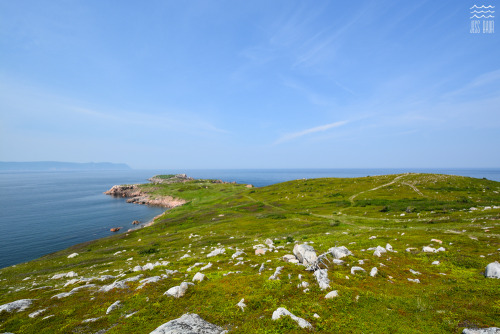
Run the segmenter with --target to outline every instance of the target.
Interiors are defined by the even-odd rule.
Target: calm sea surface
[[[75,244],[111,235],[110,227],[123,227],[122,232],[132,227],[131,223],[134,219],[146,222],[165,210],[161,208],[126,203],[124,199],[119,199],[104,195],[103,192],[117,184],[146,183],[146,179],[156,174],[183,173],[196,178],[213,178],[242,183],[250,183],[256,186],[263,186],[286,181],[305,178],[334,177],[356,177],[407,172],[423,172],[461,175],[500,181],[500,169],[296,169],[278,170],[160,170],[103,171],[75,172],[0,172],[0,268],[31,260],[46,254],[63,249]]]

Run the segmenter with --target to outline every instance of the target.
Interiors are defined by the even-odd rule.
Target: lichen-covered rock
[[[330,291],[326,296],[325,294],[325,299],[330,299],[334,298],[338,296],[338,291],[336,290],[332,291]]]
[[[187,313],[178,318],[170,321],[160,326],[149,334],[197,334],[201,333],[206,334],[221,334],[224,330],[220,327],[214,324],[212,324],[202,319],[199,315],[191,313]]]
[[[300,263],[304,263],[302,264],[307,265],[313,264],[317,259],[317,256],[315,251],[313,247],[309,245],[305,244],[300,245],[296,244],[294,247],[293,252],[295,256],[296,256]]]
[[[117,300],[119,301],[117,301],[108,307],[107,312],[106,310],[106,314],[108,314],[117,309],[121,307],[122,307],[122,305],[121,301]]]
[[[377,275],[378,271],[379,270],[375,267],[373,267],[370,272],[370,276],[373,277],[375,277]]]
[[[363,271],[363,272],[366,270],[361,267],[357,266],[353,266],[352,268],[351,266],[351,274],[353,274],[353,276],[356,272],[357,271]]]
[[[500,328],[496,327],[491,327],[489,328],[481,328],[477,329],[465,328],[462,332],[462,334],[500,334]]]
[[[193,285],[193,283],[182,282],[179,286],[176,286],[171,288],[166,292],[163,294],[166,295],[171,296],[177,298],[184,296],[189,286],[189,285]]]
[[[225,248],[218,248],[220,249],[216,249],[211,252],[207,255],[207,258],[216,256],[222,254],[226,253],[225,252]]]
[[[4,311],[9,312],[16,310],[19,312],[23,311],[29,307],[30,307],[34,299],[21,299],[16,301],[1,305],[0,306],[0,312]]]
[[[204,280],[205,279],[205,275],[199,272],[195,274],[193,278],[193,281],[196,281],[200,282]]]
[[[496,261],[495,262],[489,263],[486,267],[484,275],[488,278],[500,278],[500,263]]]
[[[269,277],[269,280],[277,280],[279,279],[279,275],[281,271],[284,267],[277,267],[273,275]]]
[[[284,316],[288,316],[292,318],[292,320],[293,320],[298,323],[298,325],[302,328],[312,328],[312,325],[304,319],[296,316],[289,312],[289,311],[282,307],[281,307],[274,311],[272,316],[272,320],[276,320]]]
[[[341,246],[339,247],[333,247],[328,250],[332,255],[335,259],[340,259],[344,257],[352,255],[352,251],[351,253],[345,246]]]
[[[321,290],[326,290],[324,289],[330,288],[330,284],[329,286],[330,281],[328,277],[328,273],[327,269],[319,269],[314,272],[314,275],[318,283]]]

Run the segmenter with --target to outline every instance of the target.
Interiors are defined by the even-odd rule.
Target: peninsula
[[[21,333],[171,333],[178,328],[205,333],[475,333],[471,330],[499,327],[500,270],[500,182],[456,176],[431,174],[400,174],[357,178],[304,179],[261,187],[169,175],[153,177],[148,184],[116,186],[109,190],[110,195],[143,199],[131,202],[149,204],[156,200],[169,209],[159,216],[152,226],[77,245],[32,261],[0,270],[0,332]]]

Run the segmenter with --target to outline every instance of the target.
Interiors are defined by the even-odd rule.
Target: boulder
[[[117,309],[121,307],[122,307],[122,305],[121,301],[117,300],[119,301],[117,301],[108,307],[107,312],[106,310],[106,314],[108,314]]]
[[[159,276],[153,276],[155,277],[151,277],[143,279],[139,282],[142,283],[135,289],[141,289],[146,285],[150,283],[155,283],[161,280],[163,278]]]
[[[135,220],[131,223],[134,225],[138,225],[142,223],[141,222],[137,220]]]
[[[178,318],[170,321],[160,326],[149,334],[197,334],[201,333],[206,334],[221,334],[224,330],[220,327],[216,325],[210,323],[201,318],[199,315],[192,313],[187,313]]]
[[[232,256],[233,260],[234,259],[240,256],[246,254],[242,251],[239,251],[235,252]]]
[[[330,288],[330,284],[329,286],[330,281],[328,277],[328,273],[327,269],[319,269],[314,272],[314,275],[318,283],[321,290],[326,290],[324,289]]]
[[[270,247],[273,247],[274,245],[273,241],[270,239],[266,239],[265,242],[266,245]]]
[[[23,311],[29,307],[30,307],[34,299],[22,299],[9,303],[1,305],[0,306],[0,314],[2,311],[11,312],[15,310],[19,312]]]
[[[285,255],[284,255],[282,259],[283,259],[284,262],[290,262],[294,261],[294,260],[298,262],[297,257],[296,259],[295,255],[289,254]]]
[[[122,228],[120,227],[113,227],[115,228],[111,228],[110,231],[113,232],[117,232]]]
[[[339,247],[333,247],[328,250],[332,255],[335,259],[340,259],[347,256],[353,255],[345,246],[341,246]]]
[[[69,257],[66,258],[73,258],[79,255],[78,253],[73,253],[67,256]]]
[[[488,278],[500,278],[500,263],[496,261],[495,262],[489,263],[486,267],[484,275]]]
[[[196,281],[200,282],[204,280],[205,279],[205,275],[199,272],[195,274],[193,278],[193,281]]]
[[[292,318],[292,320],[293,320],[298,323],[298,325],[302,328],[311,328],[312,330],[312,325],[304,319],[296,316],[294,315],[284,308],[281,307],[274,311],[272,316],[272,320],[276,320],[284,316],[288,316]]]
[[[171,288],[166,292],[163,294],[166,295],[171,296],[177,298],[184,296],[189,286],[189,285],[193,285],[193,283],[182,282],[179,286],[176,286]]]
[[[377,275],[378,271],[379,270],[375,267],[373,267],[370,272],[370,276],[373,277],[375,277]]]
[[[309,265],[313,263],[317,260],[317,256],[315,251],[313,247],[309,245],[305,244],[300,245],[296,244],[294,247],[293,252],[295,256],[296,256],[300,263],[302,263],[305,265]]]
[[[361,267],[357,266],[353,266],[352,268],[351,266],[351,274],[353,274],[353,276],[356,272],[357,271],[364,271],[366,270]]]
[[[333,299],[334,297],[338,297],[338,291],[336,290],[332,291],[330,291],[325,297],[325,299]]]
[[[391,245],[388,243],[387,242],[385,249],[390,252],[393,252],[393,248],[392,245]]]
[[[267,249],[265,248],[259,248],[255,250],[255,255],[264,255],[266,253]]]
[[[220,249],[216,249],[211,252],[207,255],[207,259],[209,257],[213,257],[218,255],[226,253],[225,252],[225,248],[218,248]]]
[[[492,327],[488,328],[480,328],[476,329],[472,328],[465,328],[462,332],[462,334],[500,334],[500,328],[496,327]]]
[[[435,253],[437,250],[434,248],[428,246],[424,246],[422,250],[424,251],[422,252],[431,253]]]

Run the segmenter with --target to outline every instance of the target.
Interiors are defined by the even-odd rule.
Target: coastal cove
[[[144,183],[155,174],[168,173],[185,173],[194,178],[220,179],[227,182],[249,183],[259,187],[296,179],[330,177],[360,177],[370,175],[381,175],[408,172],[417,172],[461,175],[500,181],[500,169],[403,169],[266,169],[244,170],[138,170],[116,171],[41,172],[0,172],[0,209],[2,213],[0,217],[0,268],[31,260],[76,244],[112,235],[111,227],[123,227],[118,233],[122,233],[133,227],[131,223],[136,220],[146,223],[163,212],[166,208],[129,204],[122,198],[115,198],[102,194],[114,185]]]

